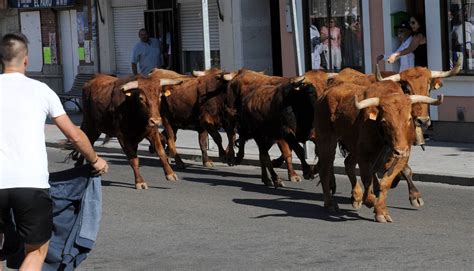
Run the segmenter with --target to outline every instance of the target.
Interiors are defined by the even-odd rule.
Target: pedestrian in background
[[[162,68],[163,63],[162,54],[162,46],[159,39],[155,38],[150,38],[147,29],[140,29],[138,34],[140,41],[134,46],[132,54],[132,63],[131,65],[133,74],[137,76],[138,72],[143,75],[147,75],[155,68]]]
[[[397,58],[408,54],[413,52],[415,59],[415,66],[427,67],[427,46],[426,31],[424,21],[421,16],[411,16],[409,22],[412,32],[412,39],[409,46],[405,49],[401,51],[391,54],[388,59],[388,63],[394,63]]]
[[[97,174],[107,173],[108,167],[106,161],[99,157],[94,150],[87,136],[76,126],[72,122],[65,112],[59,98],[53,90],[43,83],[25,76],[26,68],[28,64],[28,40],[22,33],[11,33],[3,36],[0,45],[0,55],[4,70],[0,77],[0,248],[3,242],[3,233],[5,233],[5,219],[12,212],[15,222],[17,232],[25,246],[25,258],[19,270],[40,270],[47,254],[49,241],[51,237],[53,225],[52,218],[52,201],[49,195],[49,178],[47,154],[45,144],[45,122],[47,115],[52,120],[69,140],[91,164]],[[0,262],[1,269],[4,262]]]
[[[329,22],[329,28],[324,25],[321,29],[321,38],[324,40],[323,45],[323,50],[328,69],[333,69],[340,70],[342,61],[341,47],[341,43],[342,37],[341,30],[336,24],[336,18],[331,18]],[[330,50],[329,47],[329,40],[330,42]]]
[[[411,30],[410,26],[408,21],[402,21],[400,24],[395,27],[397,31],[397,36],[399,39],[401,43],[399,47],[393,52],[395,53],[400,52],[407,48],[408,48],[412,41]],[[399,57],[400,61],[400,65],[399,72],[401,72],[407,69],[414,67],[415,63],[415,57],[413,53],[412,52],[407,54],[406,54]],[[390,54],[391,55],[394,53]]]

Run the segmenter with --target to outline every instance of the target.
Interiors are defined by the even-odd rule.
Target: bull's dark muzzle
[[[161,118],[149,118],[148,123],[149,126],[153,127],[158,126],[162,124],[162,122]]]
[[[415,125],[423,129],[427,129],[431,124],[431,122],[430,117],[417,117],[415,121]]]

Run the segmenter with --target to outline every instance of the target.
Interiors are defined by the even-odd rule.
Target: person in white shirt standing
[[[392,53],[385,56],[386,60],[390,56],[395,53],[400,52],[405,49],[408,48],[412,40],[411,29],[410,24],[406,21],[402,21],[400,24],[395,27],[397,31],[397,35],[401,43],[399,47]],[[415,66],[415,57],[413,53],[412,52],[407,54],[399,57],[400,61],[400,65],[399,72],[401,72],[407,69],[411,68]]]
[[[86,135],[77,127],[73,124],[65,112],[59,98],[53,90],[43,83],[25,76],[26,68],[28,64],[28,40],[22,33],[11,33],[3,36],[0,42],[0,56],[4,73],[0,75],[0,247],[3,242],[3,234],[5,230],[5,219],[12,212],[16,225],[16,231],[25,245],[25,258],[19,270],[40,270],[47,254],[49,240],[52,233],[52,202],[48,192],[49,186],[48,164],[44,133],[46,116],[49,116],[62,132],[85,157],[91,164],[97,174],[107,173],[108,167],[107,162],[97,155]],[[0,271],[4,263],[0,262]]]

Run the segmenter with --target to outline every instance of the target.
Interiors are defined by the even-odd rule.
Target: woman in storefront
[[[409,21],[412,32],[412,40],[409,46],[405,49],[401,51],[391,54],[387,61],[390,63],[394,63],[398,57],[409,54],[409,53],[413,53],[415,57],[415,66],[427,67],[427,56],[426,31],[423,18],[419,16],[411,16]]]

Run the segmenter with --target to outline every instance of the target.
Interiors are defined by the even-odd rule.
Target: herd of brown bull
[[[218,146],[220,159],[230,165],[239,164],[243,159],[245,142],[253,138],[258,145],[263,184],[280,188],[284,184],[273,169],[285,160],[288,170],[288,176],[291,181],[302,180],[292,167],[292,150],[296,153],[302,164],[303,177],[307,179],[319,174],[323,190],[325,208],[335,211],[339,208],[332,196],[336,189],[333,166],[337,145],[346,153],[345,168],[352,185],[352,203],[354,208],[360,208],[363,202],[367,207],[374,207],[375,220],[379,222],[392,222],[386,204],[387,193],[402,177],[408,181],[410,203],[414,206],[424,205],[421,195],[413,183],[411,170],[408,164],[411,146],[424,143],[421,129],[430,126],[428,106],[442,103],[442,95],[436,99],[430,98],[430,91],[442,86],[441,78],[458,74],[460,67],[460,62],[452,70],[444,72],[432,71],[426,68],[415,67],[398,74],[380,74],[377,67],[376,74],[367,75],[347,67],[339,73],[328,73],[318,70],[308,71],[302,76],[290,78],[266,75],[262,73],[244,69],[234,72],[226,72],[216,69],[193,73],[193,77],[166,70],[156,69],[147,76],[136,76],[121,78],[100,74],[83,86],[83,120],[81,127],[93,144],[102,133],[117,138],[133,169],[136,189],[148,189],[147,184],[140,173],[137,154],[138,144],[146,138],[160,158],[167,180],[174,181],[179,179],[169,164],[168,157],[173,157],[177,167],[186,167],[177,152],[175,142],[178,129],[192,129],[198,132],[203,164],[208,167],[214,166],[207,154],[207,138],[209,133]],[[306,162],[303,147],[299,144],[310,140],[314,142],[318,163],[312,167]],[[268,151],[276,142],[283,156],[271,161]],[[223,148],[219,129],[225,129],[229,143],[227,150]],[[364,192],[356,178],[356,164],[359,168]],[[85,160],[75,153],[76,166]],[[160,134],[157,125],[161,125],[165,128]],[[234,154],[234,143],[238,148],[238,154]],[[376,173],[381,174],[380,181]]]

